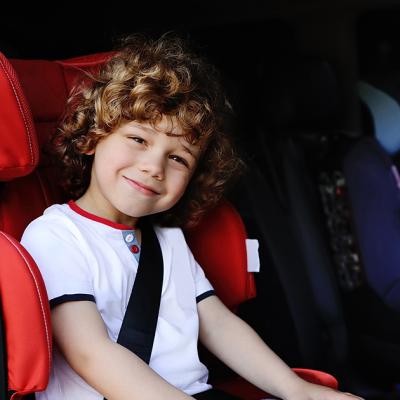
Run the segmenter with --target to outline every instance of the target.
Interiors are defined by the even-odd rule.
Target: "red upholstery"
[[[48,206],[60,198],[53,182],[58,178],[51,175],[51,169],[43,156],[34,172],[30,173],[38,163],[37,146],[34,135],[34,130],[29,111],[14,73],[5,58],[1,55],[0,92],[2,104],[7,104],[7,113],[0,111],[0,184],[2,188],[0,199],[0,230],[4,230],[19,240],[25,226]],[[50,342],[49,314],[45,291],[40,276],[29,255],[8,235],[1,233],[0,250],[3,256],[0,265],[0,288],[5,317],[10,324],[6,328],[10,388],[21,393],[43,389],[46,383],[49,366]],[[187,233],[188,240],[198,260],[202,264],[219,295],[226,304],[233,307],[255,295],[254,276],[246,271],[245,231],[240,218],[231,206],[225,204],[215,210],[202,222],[198,228]],[[56,125],[73,84],[84,77],[84,71],[95,71],[112,53],[94,55],[56,62],[33,60],[12,60],[32,111],[34,123],[40,147],[44,145]],[[230,381],[220,382],[218,386],[237,393],[245,399],[258,399],[266,395],[244,381],[236,378]],[[326,374],[307,370],[307,379],[313,381],[326,378]],[[336,380],[329,376],[321,382],[335,387]]]
[[[48,61],[36,61],[12,60],[13,68],[1,54],[2,66],[0,73],[0,81],[11,79],[9,86],[17,89],[0,92],[1,104],[5,104],[10,110],[14,103],[24,105],[19,113],[14,112],[11,124],[0,108],[0,181],[8,181],[2,183],[0,203],[0,229],[10,234],[18,240],[21,236],[23,231],[29,222],[40,215],[46,207],[58,200],[60,196],[54,184],[55,179],[48,170],[45,157],[41,153],[39,162],[39,147],[42,148],[53,131],[63,110],[69,89],[65,85],[65,80],[63,70],[58,64]],[[34,162],[22,164],[20,160],[25,160],[33,148]],[[27,101],[20,87],[19,81],[21,82]],[[28,101],[32,114],[26,105]],[[13,167],[22,165],[22,169]],[[2,171],[7,171],[6,177]],[[20,128],[27,126],[27,130]],[[15,73],[13,67],[17,69]]]
[[[245,241],[247,237],[244,225],[239,215],[236,211],[229,203],[225,202],[207,214],[196,228],[189,231],[186,233],[188,243],[196,259],[203,267],[206,271],[207,276],[213,284],[216,291],[221,299],[227,306],[232,308],[256,296],[255,283],[253,274],[247,272],[247,259]]]
[[[7,234],[0,232],[0,293],[2,309],[2,317],[4,322],[7,353],[8,379],[8,389],[15,392],[11,398],[16,399],[23,394],[44,390],[48,384],[52,343],[51,337],[50,314],[46,290],[38,268],[29,254],[17,241]]]
[[[30,110],[14,70],[5,57],[0,52],[0,97],[1,101],[0,114],[0,167],[1,201],[0,213],[1,229],[6,230],[9,234],[0,231],[0,291],[2,318],[5,328],[4,336],[6,345],[8,386],[12,399],[18,399],[24,394],[44,390],[48,382],[51,358],[51,334],[50,313],[46,290],[41,276],[32,258],[26,251],[12,236],[19,237],[27,221],[39,215],[31,211],[36,207],[26,207],[27,203],[35,205],[35,199],[32,195],[40,185],[37,174],[31,172],[38,166],[39,152],[35,130]],[[23,213],[26,218],[18,218]],[[37,208],[41,208],[42,202]]]
[[[1,139],[2,141],[0,149],[0,180],[4,181],[29,174],[36,167],[38,160],[38,148],[30,111],[17,78],[13,69],[3,54],[0,53],[0,119]]]

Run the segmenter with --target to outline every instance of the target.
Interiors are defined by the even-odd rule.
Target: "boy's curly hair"
[[[176,226],[189,227],[196,223],[205,210],[215,205],[220,199],[228,181],[243,165],[235,151],[227,131],[227,123],[231,115],[231,108],[222,89],[217,71],[209,64],[186,48],[186,44],[182,39],[169,35],[165,35],[156,40],[138,36],[132,36],[124,40],[122,48],[105,63],[98,72],[75,88],[68,101],[65,113],[58,129],[51,142],[53,152],[60,161],[64,174],[63,185],[68,195],[75,199],[83,195],[89,185],[93,156],[86,154],[93,150],[100,139],[110,134],[124,122],[135,120],[141,122],[146,121],[156,125],[164,116],[175,118],[189,143],[197,143],[205,147],[200,161],[184,195],[173,208],[152,217],[157,223],[166,226]]]

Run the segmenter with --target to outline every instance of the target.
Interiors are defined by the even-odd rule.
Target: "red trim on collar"
[[[75,201],[71,200],[66,204],[74,211],[82,216],[97,222],[100,223],[107,225],[116,229],[123,230],[135,230],[135,227],[130,226],[123,224],[121,224],[114,222],[102,217],[100,217],[85,210],[78,206]]]

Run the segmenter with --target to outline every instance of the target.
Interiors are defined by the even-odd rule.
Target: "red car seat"
[[[47,384],[51,351],[50,315],[44,285],[35,263],[18,242],[26,225],[34,218],[40,215],[47,206],[62,199],[55,183],[57,179],[44,153],[39,156],[38,148],[42,148],[57,124],[69,92],[78,78],[82,79],[83,71],[96,68],[108,58],[111,53],[100,54],[63,61],[23,60],[11,60],[12,66],[0,52],[0,93],[2,107],[0,111],[0,226],[0,250],[3,255],[0,264],[0,291],[4,337],[2,348],[7,355],[3,364],[3,391],[7,393],[2,397],[17,399],[28,393],[43,390]],[[206,217],[196,229],[186,233],[193,252],[202,264],[222,300],[232,308],[255,295],[254,275],[247,272],[247,263],[245,241],[246,235],[242,220],[228,203],[223,203]],[[249,400],[264,398],[265,394],[239,378],[231,377],[224,379],[220,377],[216,386]],[[338,382],[331,375],[311,370],[297,370],[304,378],[314,382],[336,387]],[[221,253],[220,248],[232,249],[229,255]],[[207,247],[207,255],[203,250]]]
[[[23,394],[44,390],[47,384],[49,375],[52,343],[51,336],[50,313],[45,286],[36,265],[31,257],[15,238],[21,222],[30,216],[28,197],[22,200],[26,202],[21,209],[19,196],[23,196],[30,184],[25,187],[25,176],[30,174],[37,164],[39,155],[35,132],[30,111],[14,71],[4,56],[0,55],[0,94],[1,98],[0,123],[1,146],[0,151],[0,259],[0,293],[1,303],[0,326],[0,394],[3,399],[19,399]]]

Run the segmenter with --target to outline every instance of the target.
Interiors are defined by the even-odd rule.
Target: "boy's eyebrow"
[[[147,126],[133,122],[132,124],[136,127],[147,131],[152,134],[156,133],[155,129],[152,128]],[[197,160],[197,158],[195,154],[190,150],[190,148],[181,143],[181,145],[184,151],[191,155],[191,156]],[[167,132],[167,136],[169,134],[171,134],[171,136],[177,136],[169,132]]]
[[[153,128],[146,126],[143,125],[138,123],[132,122],[132,125],[136,127],[137,128],[142,129],[154,134],[155,132],[155,130]]]
[[[136,127],[137,128],[144,130],[152,134],[154,134],[158,132],[157,129],[153,128],[150,126],[146,126],[138,123],[132,122],[132,125]],[[168,131],[164,133],[170,136],[178,136],[174,134],[173,133]]]

